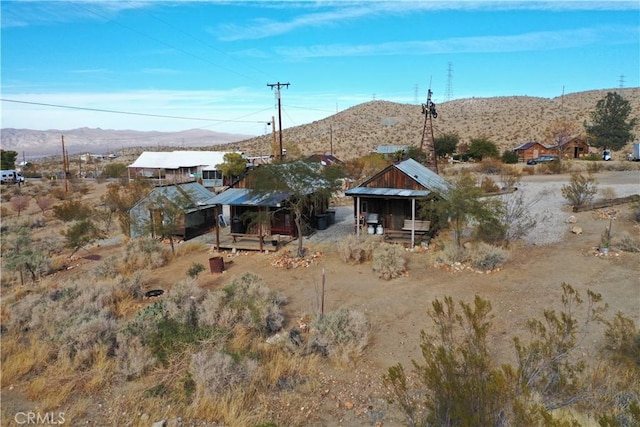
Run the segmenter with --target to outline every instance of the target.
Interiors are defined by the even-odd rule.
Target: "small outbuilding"
[[[565,159],[578,159],[588,155],[590,151],[590,146],[584,138],[576,137],[567,137],[569,138],[564,138],[558,143],[552,147],[560,158]]]
[[[431,224],[435,219],[435,207],[431,205],[437,200],[445,197],[449,187],[449,183],[430,169],[413,159],[408,159],[403,161],[390,165],[360,185],[346,191],[344,195],[354,197],[354,208],[355,216],[354,221],[356,233],[383,234],[391,238],[396,237],[406,237],[413,246],[420,237],[426,235],[430,230]],[[427,204],[426,208],[422,207]]]
[[[164,185],[156,187],[145,197],[137,202],[129,211],[131,223],[131,237],[138,237],[149,236],[153,237],[176,236],[187,240],[210,231],[215,226],[216,220],[215,204],[211,200],[216,196],[197,182],[184,183]]]

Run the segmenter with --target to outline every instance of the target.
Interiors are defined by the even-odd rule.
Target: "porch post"
[[[220,232],[219,215],[218,204],[216,204],[215,207],[215,220],[216,240],[216,250],[219,251],[220,249]]]
[[[356,225],[356,234],[359,238],[360,234],[360,226],[359,222],[360,218],[360,198],[358,195],[356,198],[356,219],[355,217]]]
[[[415,198],[412,198],[412,217],[411,238],[411,249],[413,252],[413,250],[415,246]]]

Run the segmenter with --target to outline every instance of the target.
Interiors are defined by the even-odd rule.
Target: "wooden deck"
[[[260,251],[260,239],[257,235],[251,234],[247,234],[231,233],[229,227],[227,227],[220,230],[220,250],[233,250]],[[274,252],[280,249],[281,247],[296,239],[286,235],[277,235],[275,236],[277,243],[275,246],[273,243],[272,236],[265,236],[263,245],[262,246],[262,251]],[[215,244],[215,230],[214,232],[214,246]]]

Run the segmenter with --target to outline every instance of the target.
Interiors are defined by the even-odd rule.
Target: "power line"
[[[51,107],[87,111],[100,112],[118,114],[163,118],[198,121],[221,122],[246,123],[263,123],[265,120],[257,121],[242,120],[230,119],[218,119],[194,117],[177,116],[146,113],[132,112],[95,108],[71,106],[55,104],[33,102],[16,100],[10,99],[0,98],[0,101],[5,102]]]

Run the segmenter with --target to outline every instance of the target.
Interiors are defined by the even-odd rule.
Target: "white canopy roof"
[[[208,167],[215,168],[216,165],[224,163],[224,155],[230,152],[214,151],[174,151],[170,152],[144,152],[128,167],[135,168],[164,169],[173,169],[199,167]]]

